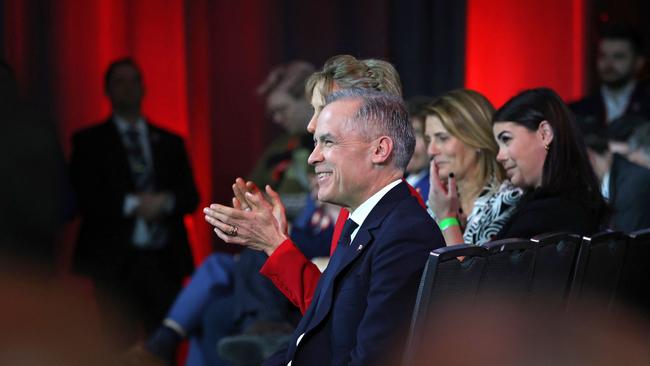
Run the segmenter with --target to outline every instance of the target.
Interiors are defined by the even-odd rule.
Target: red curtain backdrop
[[[584,9],[585,5],[584,0],[557,0],[535,1],[507,0],[467,0],[467,19],[465,81],[466,87],[483,92],[497,107],[518,92],[528,88],[547,86],[553,88],[568,102],[583,96],[585,82],[584,59],[584,36],[585,28]]]
[[[241,1],[207,1],[211,4],[208,19],[211,29],[211,39],[209,48],[213,61],[211,65],[213,74],[210,82],[214,86],[212,98],[214,135],[216,139],[212,145],[212,154],[216,171],[214,175],[214,200],[229,204],[232,196],[231,186],[237,176],[246,177],[261,154],[268,140],[266,136],[270,123],[264,112],[264,100],[256,94],[256,89],[266,77],[271,68],[278,61],[272,61],[281,41],[274,39],[279,18],[277,14],[278,3],[274,1],[245,0]]]
[[[204,60],[194,58],[201,55],[201,48],[209,47],[207,43],[201,43],[201,26],[206,25],[200,16],[196,18],[198,32],[187,38],[186,24],[196,13],[186,14],[184,2],[147,0],[130,1],[120,0],[79,1],[75,0],[63,0],[51,3],[52,57],[54,100],[55,111],[63,141],[68,142],[75,131],[100,121],[109,114],[109,105],[103,94],[103,74],[110,62],[118,58],[128,56],[136,60],[143,70],[145,87],[144,113],[151,121],[184,137],[201,197],[200,207],[206,206],[212,198],[211,177],[212,161],[209,147],[211,138],[209,114],[206,110],[208,90],[200,81],[208,77],[199,78],[188,70],[208,72],[203,66]],[[200,261],[210,250],[210,235],[199,208],[196,214],[186,219],[196,260]],[[192,6],[199,8],[203,2],[198,1]],[[194,87],[190,93],[189,83]]]
[[[21,94],[27,95],[30,94],[29,69],[29,50],[30,26],[27,15],[29,10],[27,2],[23,0],[10,1],[4,4],[3,15],[4,32],[5,36],[3,40],[4,44],[4,54],[6,59],[13,66],[17,79],[25,82],[19,84]]]
[[[103,92],[103,74],[110,62],[125,56],[133,57],[143,69],[145,88],[144,113],[155,123],[184,137],[201,197],[200,205],[195,214],[186,219],[196,263],[212,251],[215,237],[203,219],[202,208],[215,201],[229,202],[231,184],[236,176],[245,176],[264,147],[263,131],[266,124],[262,101],[254,95],[255,87],[262,81],[269,69],[268,47],[270,7],[254,0],[246,0],[230,3],[205,0],[94,0],[90,1],[62,0],[39,3],[27,0],[8,0],[3,2],[4,30],[4,56],[16,69],[19,82],[28,97],[34,89],[48,87],[52,117],[57,122],[64,151],[69,155],[71,137],[75,131],[99,122],[108,116],[110,109]],[[33,50],[46,43],[47,60],[33,58]],[[36,67],[45,68],[46,80],[36,80],[31,74]]]
[[[264,1],[164,0],[58,0],[54,1],[0,0],[2,5],[4,58],[16,68],[22,91],[29,97],[36,95],[50,105],[53,118],[58,124],[64,150],[68,153],[70,137],[77,130],[102,120],[110,111],[103,93],[103,72],[111,61],[125,56],[135,57],[143,69],[146,92],[143,111],[155,122],[185,137],[202,200],[199,209],[187,222],[197,262],[210,251],[215,237],[203,219],[201,208],[212,202],[229,203],[231,183],[236,176],[246,176],[269,140],[269,125],[261,98],[254,91],[274,64],[294,58],[302,58],[320,65],[329,56],[346,52],[362,57],[388,57],[377,53],[410,36],[400,28],[390,29],[392,12],[383,24],[370,17],[362,17],[364,6],[344,2],[306,4],[280,0]],[[554,88],[568,101],[582,96],[584,80],[584,0],[549,0],[542,2],[507,0],[467,0],[465,78],[467,87],[482,91],[498,106],[521,89],[545,85]],[[365,39],[357,37],[368,29],[376,29],[377,44],[369,48]],[[413,71],[407,62],[398,65],[404,75]],[[407,10],[418,1],[398,4]],[[396,32],[389,38],[386,32]]]

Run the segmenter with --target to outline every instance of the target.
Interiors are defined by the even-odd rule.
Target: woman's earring
[[[544,147],[546,151],[549,151],[549,144],[545,144]]]

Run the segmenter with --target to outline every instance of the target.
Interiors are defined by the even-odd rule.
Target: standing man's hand
[[[171,198],[169,193],[159,192],[161,193],[144,192],[137,194],[139,204],[136,210],[136,215],[150,222],[156,221],[163,217],[167,206]]]

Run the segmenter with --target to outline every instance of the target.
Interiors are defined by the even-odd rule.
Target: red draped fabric
[[[366,43],[356,44],[357,32],[381,26],[370,17],[358,19],[347,13],[337,18],[338,11],[349,7],[343,2],[309,5],[287,1],[137,0],[60,0],[54,1],[2,0],[3,55],[16,70],[23,92],[46,99],[58,124],[64,150],[69,154],[69,141],[74,131],[106,118],[110,107],[103,93],[103,72],[111,61],[124,56],[134,57],[143,69],[146,94],[143,109],[152,120],[185,137],[203,207],[214,201],[229,203],[232,179],[247,174],[268,141],[268,121],[265,117],[263,101],[255,94],[255,89],[276,62],[287,57],[305,58],[319,64],[327,57],[340,52],[360,53]],[[497,106],[521,89],[543,85],[555,88],[565,99],[574,99],[582,95],[584,80],[584,0],[550,0],[542,2],[524,2],[512,0],[467,0],[467,22],[465,78],[467,87],[483,91]],[[199,209],[187,222],[196,259],[200,261],[210,250],[214,238]],[[375,42],[384,45],[387,29],[377,29]],[[384,46],[371,48],[374,53],[364,57],[383,57],[375,52]],[[406,64],[401,73],[412,72]]]
[[[3,11],[4,19],[2,19],[4,26],[3,31],[5,35],[4,40],[4,54],[6,59],[13,67],[19,80],[28,80],[28,53],[30,30],[27,14],[29,10],[27,0],[16,0],[5,3]],[[23,94],[29,94],[29,83],[24,82],[19,85]]]
[[[52,42],[54,51],[52,56],[54,99],[56,115],[64,141],[68,142],[75,131],[100,120],[109,114],[109,105],[103,94],[103,74],[110,62],[118,58],[128,56],[133,57],[143,69],[146,96],[143,105],[145,115],[159,125],[184,137],[201,197],[200,207],[207,205],[212,198],[211,175],[211,155],[206,147],[210,145],[209,120],[204,108],[208,96],[206,88],[200,84],[190,94],[187,84],[192,81],[188,71],[193,65],[194,59],[188,51],[185,22],[188,21],[183,1],[172,1],[140,0],[136,1],[114,0],[84,1],[62,0],[52,3]],[[204,257],[211,248],[209,230],[199,211],[187,219],[194,254],[197,261]],[[194,109],[190,112],[190,103]],[[207,43],[199,46],[208,47]]]
[[[256,89],[265,78],[274,62],[270,61],[278,46],[273,40],[274,30],[271,25],[277,22],[273,1],[244,0],[243,1],[210,1],[211,5],[208,21],[212,24],[211,33],[211,49],[214,92],[212,103],[214,118],[214,135],[222,138],[211,145],[216,172],[214,180],[223,182],[214,186],[214,195],[219,201],[226,202],[232,196],[231,185],[237,176],[246,176],[262,152],[266,142],[265,135],[269,122],[265,116],[263,99],[256,95]]]
[[[509,98],[523,89],[544,86],[553,87],[566,101],[574,100],[582,96],[584,91],[585,67],[584,33],[585,31],[584,0],[558,0],[536,1],[501,0],[467,0],[467,17],[465,83],[466,87],[483,92],[497,107],[501,105]]]

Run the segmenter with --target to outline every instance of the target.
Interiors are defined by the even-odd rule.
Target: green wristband
[[[440,221],[439,224],[440,229],[443,231],[453,226],[460,226],[460,224],[459,220],[455,217],[449,217]]]

